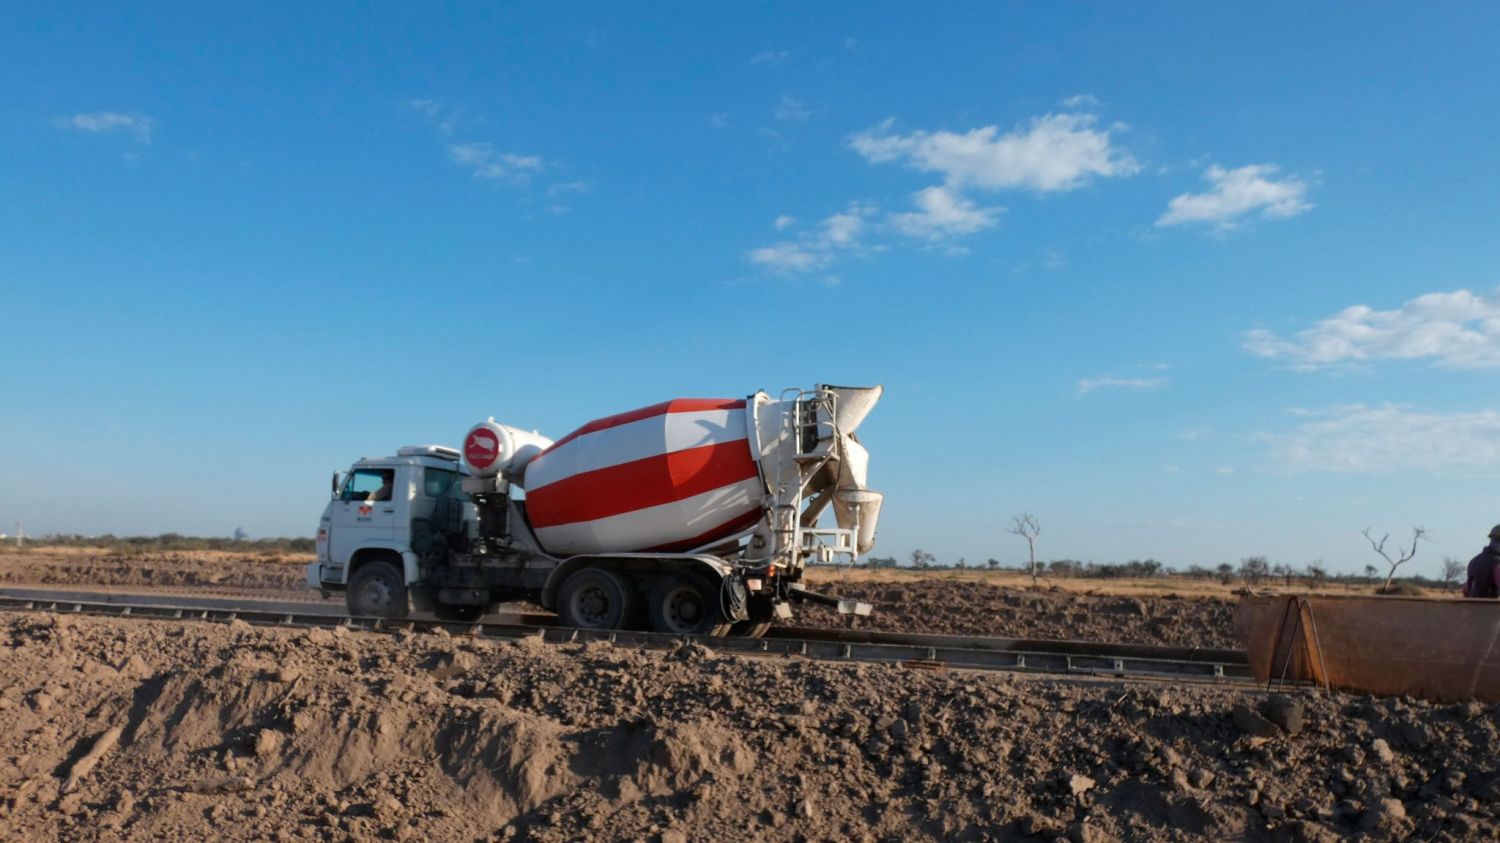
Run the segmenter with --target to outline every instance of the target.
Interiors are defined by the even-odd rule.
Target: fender
[[[399,543],[392,541],[371,541],[360,545],[351,555],[351,563],[345,574],[344,583],[348,580],[359,566],[358,559],[369,550],[389,550],[399,555],[402,560],[405,584],[410,585],[419,582],[419,559],[416,553]]]

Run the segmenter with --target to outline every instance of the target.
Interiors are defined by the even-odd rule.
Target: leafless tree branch
[[[1389,566],[1388,574],[1380,591],[1385,592],[1390,591],[1396,570],[1402,565],[1408,562],[1416,555],[1419,542],[1426,537],[1427,532],[1425,528],[1420,526],[1413,526],[1412,531],[1412,542],[1409,550],[1404,550],[1398,545],[1395,549],[1396,557],[1392,558],[1391,553],[1386,550],[1386,545],[1390,537],[1388,533],[1382,536],[1378,541],[1373,537],[1372,528],[1365,528],[1361,533],[1371,545],[1373,550],[1383,558]]]
[[[1014,526],[1007,531],[1015,534],[1026,540],[1028,544],[1030,573],[1033,581],[1033,586],[1037,584],[1039,573],[1035,553],[1035,542],[1041,531],[1039,520],[1029,512],[1012,518]]]

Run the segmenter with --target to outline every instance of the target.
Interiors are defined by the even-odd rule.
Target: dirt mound
[[[1164,645],[1237,648],[1232,621],[1233,603],[1217,597],[1135,596],[1082,594],[1058,589],[1029,589],[1000,586],[982,580],[910,579],[888,582],[842,580],[837,574],[822,573],[811,585],[817,590],[872,602],[876,610],[869,618],[849,618],[810,603],[798,611],[794,624],[926,633],[1085,640]],[[317,593],[305,585],[303,558],[212,553],[123,555],[50,553],[44,550],[18,554],[0,554],[0,583],[212,594],[283,600],[317,600]],[[540,607],[518,604],[516,608],[541,612]]]
[[[1273,700],[1228,689],[904,671],[898,668],[723,657],[697,646],[666,654],[611,647],[475,642],[428,634],[387,636],[211,624],[0,614],[0,836],[6,839],[423,839],[578,840],[820,839],[1327,840],[1363,833],[1367,839],[1496,839],[1500,774],[1492,754],[1500,706],[1443,706],[1339,697]]]
[[[273,555],[191,554],[159,554],[137,555],[108,554],[88,555],[30,552],[0,555],[0,583],[62,585],[93,588],[114,586],[155,589],[210,589],[217,592],[234,591],[261,593],[279,598],[310,598],[317,593],[307,587],[303,565],[308,560]]]
[[[868,618],[843,617],[827,608],[810,606],[800,611],[795,622],[802,625],[847,626],[878,630],[1023,638],[1068,639],[1157,645],[1238,648],[1233,629],[1233,604],[1227,600],[1209,597],[1089,595],[1058,589],[1016,589],[973,580],[916,579],[894,582],[839,581],[835,578],[816,586],[829,593],[870,602],[876,609]]]

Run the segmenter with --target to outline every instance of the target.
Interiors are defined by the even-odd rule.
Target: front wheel
[[[564,626],[586,629],[620,629],[632,614],[633,595],[626,583],[614,572],[595,568],[586,568],[573,574],[562,584],[558,598],[558,612]]]
[[[408,610],[407,590],[402,573],[393,564],[383,561],[374,561],[366,564],[358,569],[351,578],[347,586],[346,605],[351,616],[397,619],[406,617]]]
[[[729,631],[730,624],[721,614],[718,590],[701,577],[685,574],[677,574],[660,578],[652,589],[648,605],[648,612],[652,629],[658,632],[682,635],[722,636]]]

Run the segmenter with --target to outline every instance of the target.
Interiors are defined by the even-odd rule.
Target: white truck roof
[[[455,461],[460,460],[460,454],[458,450],[444,446],[436,445],[417,445],[398,448],[397,457],[424,456],[433,457]]]
[[[354,463],[353,468],[376,468],[402,464],[412,464],[458,472],[466,476],[470,473],[467,466],[462,464],[459,453],[456,449],[435,445],[399,447],[396,456],[384,457],[362,457]]]

